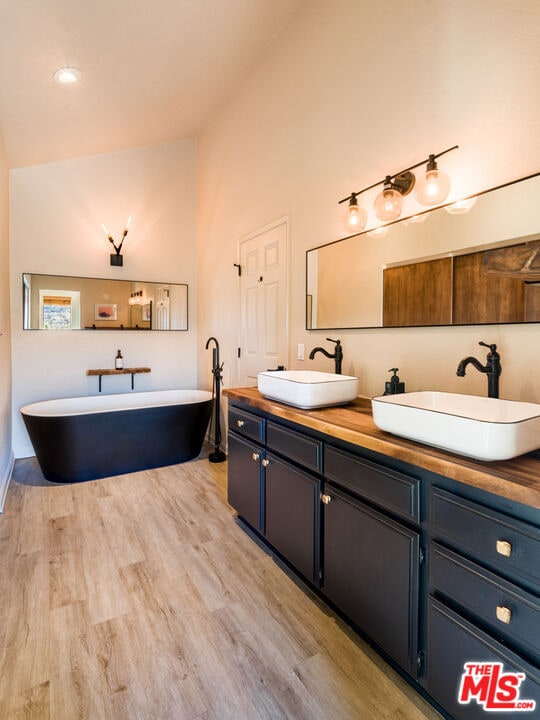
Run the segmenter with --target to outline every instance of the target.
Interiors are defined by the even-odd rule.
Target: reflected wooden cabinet
[[[413,263],[385,269],[383,275],[383,327],[504,323],[535,322],[540,321],[540,284],[534,277],[520,277],[518,272],[492,271],[485,266],[489,250],[463,255]]]
[[[527,317],[527,314],[534,315],[533,293],[536,289],[536,296],[540,298],[539,287],[516,278],[486,273],[483,258],[486,253],[480,252],[454,258],[453,305],[453,324],[469,324],[479,317],[481,322],[490,323],[511,323],[539,319],[540,304],[537,308],[536,317]],[[528,305],[528,314],[525,310]]]
[[[435,260],[413,263],[402,266],[385,269],[383,275],[383,325],[392,327],[438,325],[447,325],[452,323],[452,258],[442,258]]]

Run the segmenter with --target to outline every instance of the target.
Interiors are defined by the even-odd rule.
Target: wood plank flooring
[[[434,720],[441,717],[313,595],[304,593],[237,524],[226,500],[226,464],[212,465],[205,458],[175,466],[72,485],[55,485],[44,481],[34,459],[18,460],[0,524],[0,719],[5,720],[272,720],[276,719],[343,720]]]

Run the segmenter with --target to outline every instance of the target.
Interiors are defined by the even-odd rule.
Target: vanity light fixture
[[[131,293],[128,302],[129,305],[141,305],[143,302],[143,291],[142,290]]]
[[[441,204],[446,198],[450,189],[450,180],[446,174],[438,169],[436,160],[443,155],[459,147],[456,145],[436,154],[430,154],[429,157],[393,175],[387,175],[384,180],[377,182],[338,201],[338,204],[348,202],[347,214],[345,223],[346,227],[357,232],[361,231],[365,225],[350,219],[354,217],[358,218],[368,214],[358,204],[357,196],[382,184],[384,189],[377,195],[374,204],[375,213],[378,219],[387,222],[395,221],[400,217],[403,207],[403,198],[411,192],[414,188],[417,201],[426,206]],[[425,175],[417,179],[412,171],[426,163],[426,170]]]
[[[81,72],[78,68],[72,67],[64,67],[59,69],[53,74],[53,78],[56,83],[63,85],[71,84],[75,83],[79,81],[81,77]]]
[[[115,250],[115,254],[110,254],[110,265],[119,267],[123,266],[123,256],[121,255],[121,251],[123,243],[128,233],[132,218],[130,216],[123,231],[121,240],[117,246],[112,236],[109,232],[104,224],[102,224],[103,230],[109,241],[113,246]]]

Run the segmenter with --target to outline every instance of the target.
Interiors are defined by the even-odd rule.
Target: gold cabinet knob
[[[512,546],[510,542],[502,540],[496,540],[496,549],[499,554],[505,557],[510,557],[512,550]]]
[[[241,428],[242,427],[245,425],[245,421],[243,420],[237,419],[236,422],[237,427]]]
[[[506,624],[509,624],[511,620],[512,614],[511,610],[509,608],[502,606],[497,606],[496,611],[496,615],[498,620]]]
[[[267,467],[270,463],[270,460],[266,459],[263,459],[261,462],[261,463],[263,467]]]
[[[252,455],[252,460],[257,461],[260,459],[260,454],[256,452],[253,452]]]
[[[321,495],[321,499],[322,503],[327,505],[328,504],[330,503],[332,499],[330,495],[326,494]]]

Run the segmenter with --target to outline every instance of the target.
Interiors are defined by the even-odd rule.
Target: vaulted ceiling
[[[290,19],[302,0],[0,0],[0,124],[11,168],[25,166],[196,136],[203,126]],[[77,85],[61,86],[53,81],[53,73],[62,66],[76,66],[83,74]]]

